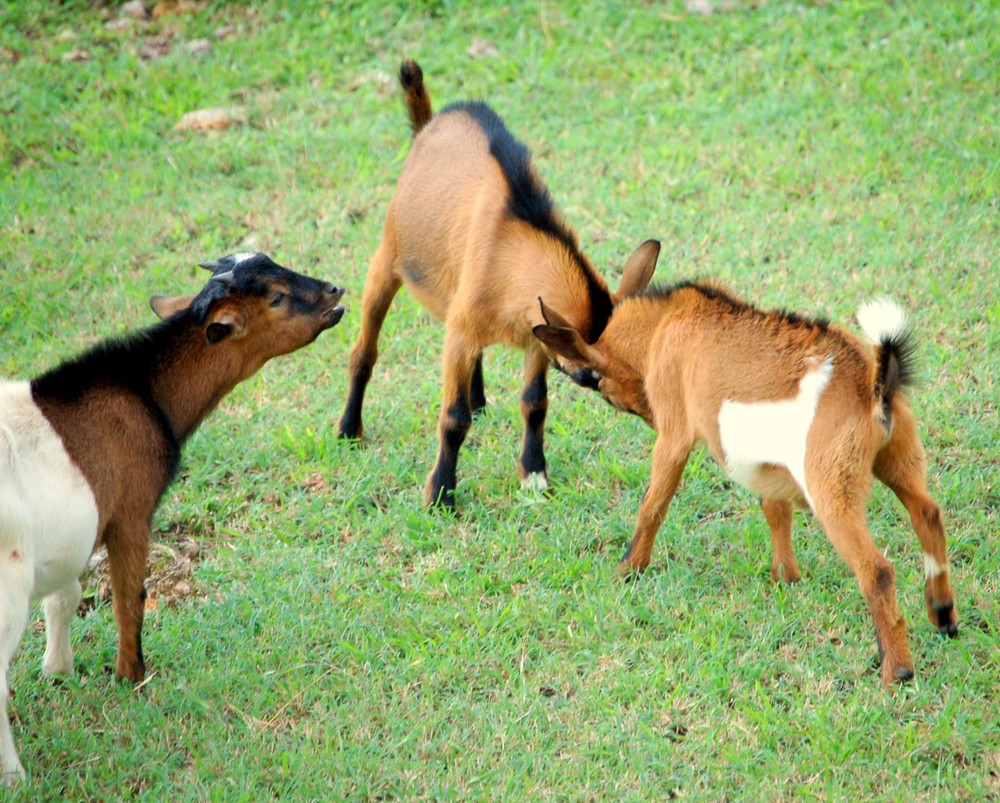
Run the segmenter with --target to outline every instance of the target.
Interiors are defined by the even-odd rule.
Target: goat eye
[[[270,307],[279,307],[286,297],[286,294],[279,292],[277,292],[272,295],[270,302]]]

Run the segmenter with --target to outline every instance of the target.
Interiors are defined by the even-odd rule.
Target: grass
[[[164,545],[192,539],[201,549],[185,595],[165,587],[144,631],[150,681],[136,690],[110,680],[116,639],[110,606],[101,603],[73,626],[78,675],[60,686],[39,679],[44,634],[30,630],[12,672],[14,733],[30,778],[23,799],[499,798],[516,799],[839,799],[976,800],[1000,797],[1000,659],[996,378],[1000,371],[1000,273],[997,269],[997,7],[987,2],[740,3],[720,14],[693,15],[680,3],[389,3],[198,3],[198,11],[113,30],[117,3],[4,1],[0,23],[0,375],[28,377],[101,337],[150,324],[149,295],[193,292],[205,277],[194,265],[251,244],[291,267],[347,284],[353,311],[311,348],[275,362],[236,390],[188,443],[182,472],[153,521]],[[552,379],[548,451],[554,498],[522,492],[517,485],[519,355],[495,349],[485,359],[490,413],[477,420],[461,459],[458,519],[426,514],[419,493],[434,456],[441,329],[403,292],[390,313],[366,411],[366,446],[352,450],[334,439],[365,268],[410,137],[392,76],[404,54],[421,61],[434,102],[486,97],[534,152],[537,166],[597,266],[614,286],[627,254],[648,236],[665,243],[656,281],[715,276],[753,300],[847,322],[870,295],[889,292],[914,313],[922,381],[914,400],[929,458],[931,491],[946,510],[961,630],[958,641],[940,640],[924,618],[920,550],[892,495],[877,488],[870,509],[873,534],[897,567],[901,606],[910,624],[917,681],[892,695],[878,684],[870,619],[854,580],[810,517],[798,514],[796,544],[806,581],[790,589],[770,583],[767,529],[753,496],[731,485],[707,456],[696,453],[658,540],[652,569],[633,585],[612,579],[648,476],[652,433],[557,378]],[[171,131],[184,112],[208,106],[241,106],[248,123],[214,135]],[[493,42],[498,55],[475,59],[466,53],[476,37]],[[210,52],[192,55],[186,43],[208,37]],[[229,23],[236,35],[217,40],[212,32]]]

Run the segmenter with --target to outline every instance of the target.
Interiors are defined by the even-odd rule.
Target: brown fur
[[[698,441],[703,441],[721,465],[727,465],[719,428],[719,412],[726,400],[750,403],[795,398],[802,376],[830,357],[834,368],[819,400],[807,435],[805,468],[815,513],[838,553],[853,571],[873,615],[882,658],[882,678],[887,684],[913,677],[905,620],[898,610],[893,568],[875,546],[864,517],[873,474],[894,491],[909,513],[924,552],[947,568],[946,541],[938,505],[927,495],[925,458],[913,415],[902,393],[879,394],[877,362],[868,346],[846,330],[760,311],[720,293],[717,285],[704,285],[630,298],[619,303],[601,339],[589,346],[574,325],[544,301],[545,325],[535,327],[535,335],[557,353],[566,373],[593,372],[600,376],[599,391],[616,408],[642,416],[657,432],[650,485],[641,505],[633,541],[619,567],[624,572],[642,571],[648,566],[655,536],[679,483],[687,458]],[[802,577],[791,543],[792,505],[806,505],[802,490],[784,466],[772,465],[755,476],[755,486],[768,488],[761,505],[772,534],[771,577],[793,583]],[[944,634],[956,633],[953,593],[946,570],[925,584],[929,619]],[[881,408],[891,406],[891,430],[887,433]]]
[[[35,402],[61,438],[68,455],[84,475],[94,495],[99,515],[96,546],[107,545],[115,615],[119,630],[119,647],[115,674],[134,681],[142,680],[145,672],[140,641],[144,609],[144,582],[149,545],[151,517],[165,488],[173,476],[180,445],[235,385],[257,372],[267,360],[309,344],[324,329],[339,321],[344,309],[336,306],[344,289],[298,276],[311,284],[313,297],[300,303],[313,305],[308,314],[291,310],[291,304],[271,305],[275,292],[295,293],[286,283],[271,283],[266,293],[234,290],[212,304],[204,321],[169,321],[163,328],[169,334],[156,358],[148,390],[153,403],[131,390],[99,382],[83,384],[71,397],[35,392]],[[153,297],[151,306],[163,319],[183,318],[195,296],[177,298]]]
[[[358,438],[364,433],[361,413],[365,389],[378,355],[378,335],[392,299],[403,284],[423,306],[446,325],[443,361],[444,400],[439,420],[440,447],[437,462],[425,485],[425,503],[453,507],[458,451],[470,425],[473,410],[485,403],[480,380],[482,350],[498,342],[525,350],[525,380],[521,407],[525,422],[525,439],[517,473],[523,479],[536,474],[546,483],[542,435],[547,404],[545,383],[548,361],[544,350],[532,335],[532,326],[542,323],[536,297],[554,298],[580,331],[591,329],[594,287],[608,298],[607,287],[576,247],[575,238],[555,211],[548,219],[552,230],[544,230],[510,213],[512,202],[509,180],[480,121],[466,108],[455,108],[430,120],[430,105],[418,65],[407,61],[400,70],[415,137],[387,212],[382,239],[369,266],[361,304],[361,329],[350,356],[350,392],[339,426],[340,437]],[[660,245],[648,241],[637,250],[625,268],[620,293],[636,292],[647,284],[654,268]],[[529,186],[538,198],[548,193],[529,166]]]

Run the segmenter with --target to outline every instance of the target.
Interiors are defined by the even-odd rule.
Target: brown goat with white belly
[[[263,254],[242,253],[202,265],[214,274],[199,294],[176,298],[154,297],[150,305],[164,322],[126,339],[107,341],[28,382],[0,380],[0,785],[16,783],[24,775],[7,719],[8,668],[28,621],[31,600],[43,598],[47,630],[43,675],[72,673],[69,625],[81,597],[79,578],[92,551],[103,544],[107,547],[115,618],[119,629],[116,675],[138,683],[145,675],[141,638],[144,612],[146,566],[152,514],[177,469],[182,444],[234,386],[258,371],[269,359],[303,347],[340,321],[345,309],[338,304],[344,289],[279,267]]]
[[[593,345],[544,298],[541,307],[548,323],[535,327],[535,333],[576,383],[593,388],[618,409],[641,416],[657,433],[650,484],[641,505],[632,543],[619,565],[624,574],[647,568],[654,540],[693,447],[701,440],[734,480],[762,496],[762,508],[773,538],[771,577],[793,583],[802,577],[790,541],[793,503],[812,509],[838,552],[854,573],[874,617],[884,683],[898,682],[913,677],[906,624],[898,609],[894,569],[874,544],[864,516],[873,472],[905,505],[924,551],[926,605],[930,620],[941,633],[954,637],[957,627],[940,507],[927,495],[925,458],[914,416],[903,394],[912,373],[910,340],[904,312],[886,299],[865,305],[857,316],[875,350],[842,328],[781,313],[759,311],[712,283],[688,283],[627,298],[619,302],[601,338]]]
[[[453,509],[458,453],[471,425],[473,412],[485,406],[481,356],[485,347],[498,342],[525,350],[521,411],[526,428],[518,472],[523,482],[546,488],[548,482],[543,447],[543,431],[547,408],[547,356],[532,335],[532,326],[542,323],[537,296],[552,300],[590,343],[599,338],[616,300],[580,250],[575,236],[554,208],[549,193],[533,169],[527,148],[512,136],[497,115],[483,103],[455,103],[434,116],[418,64],[406,60],[399,73],[415,137],[386,216],[382,240],[370,264],[361,305],[361,329],[350,356],[350,387],[345,409],[339,423],[339,437],[361,438],[363,397],[378,355],[378,335],[392,300],[404,282],[414,297],[446,326],[444,349],[444,398],[439,420],[440,446],[436,465],[425,482],[424,502]],[[625,267],[619,292],[620,296],[645,288],[655,268],[660,244],[649,240],[638,248]]]

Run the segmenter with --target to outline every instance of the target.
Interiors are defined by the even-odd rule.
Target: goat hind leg
[[[483,359],[481,353],[476,361],[474,371],[472,377],[470,391],[470,404],[473,415],[484,410],[487,406],[485,391],[483,369]]]
[[[394,269],[395,252],[383,241],[372,260],[365,282],[361,306],[361,328],[349,357],[349,389],[344,411],[338,423],[338,437],[344,439],[359,439],[363,433],[362,410],[365,392],[378,356],[378,336],[389,308],[402,283]]]
[[[778,582],[794,583],[801,580],[802,575],[793,550],[791,536],[793,510],[791,502],[763,497],[761,507],[771,532],[772,550],[771,576],[773,581]]]
[[[892,437],[875,458],[874,471],[877,478],[893,491],[905,507],[924,551],[925,577],[925,600],[929,619],[941,634],[954,638],[958,631],[954,595],[951,584],[946,539],[940,508],[928,494],[926,488],[926,460],[922,446],[917,435],[915,421],[908,408],[899,408],[894,411]]]
[[[831,500],[820,494],[814,493],[815,512],[834,547],[853,572],[873,616],[881,662],[881,677],[886,685],[913,679],[913,667],[910,653],[906,623],[898,608],[894,568],[875,546],[865,521],[863,508],[852,509],[843,499]]]
[[[12,786],[24,779],[25,774],[16,749],[7,712],[7,706],[10,695],[8,684],[8,674],[10,665],[27,625],[29,613],[31,580],[20,568],[0,565],[0,786]]]
[[[74,578],[70,583],[46,597],[43,602],[46,624],[46,648],[43,661],[42,674],[47,677],[73,674],[73,654],[70,641],[70,623],[78,607],[81,596],[81,587],[78,579]]]

